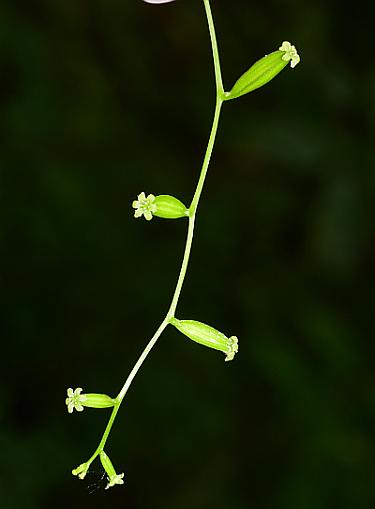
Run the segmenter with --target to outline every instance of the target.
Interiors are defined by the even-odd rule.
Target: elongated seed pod
[[[236,336],[228,337],[214,328],[201,322],[190,320],[180,320],[173,318],[170,323],[175,326],[179,331],[192,340],[207,347],[224,352],[226,355],[226,361],[232,360],[238,351],[238,340]]]
[[[248,69],[238,80],[233,87],[231,91],[226,94],[226,99],[232,99],[237,98],[263,86],[270,81],[285,68],[288,62],[282,58],[284,56],[285,52],[278,50],[267,55],[259,60]]]

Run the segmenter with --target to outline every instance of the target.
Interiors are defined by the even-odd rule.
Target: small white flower
[[[170,2],[175,0],[144,0],[146,3],[155,4],[169,3]]]
[[[282,56],[282,60],[289,62],[290,60],[291,64],[291,67],[294,68],[300,61],[300,57],[294,45],[291,45],[289,41],[284,41],[279,49],[280,51],[284,51],[286,53]]]
[[[237,354],[239,349],[238,346],[238,338],[235,336],[231,336],[229,339],[230,344],[229,351],[228,351],[226,356],[225,361],[230,361],[234,359],[236,352]]]
[[[156,212],[157,207],[155,203],[154,204],[155,199],[154,195],[150,194],[146,197],[145,193],[143,192],[138,195],[138,200],[132,202],[132,206],[135,210],[134,217],[137,218],[141,217],[143,214],[147,222],[151,220],[154,212]]]
[[[74,409],[75,409],[80,412],[84,410],[84,408],[82,404],[86,401],[86,396],[81,394],[81,393],[83,389],[82,388],[78,388],[74,390],[70,387],[67,391],[67,396],[68,396],[65,401],[66,404],[68,408],[68,413],[72,413]]]
[[[109,481],[105,489],[109,489],[111,487],[115,486],[116,484],[120,485],[124,484],[123,477],[124,477],[124,473],[120,473],[122,474],[117,474],[113,475],[110,477],[108,477],[108,481]]]

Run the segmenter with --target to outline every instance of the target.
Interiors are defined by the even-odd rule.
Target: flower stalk
[[[285,41],[277,52],[265,57],[251,67],[236,83],[231,92],[224,92],[216,34],[209,0],[203,0],[210,36],[214,67],[216,90],[216,100],[212,126],[198,181],[190,206],[186,208],[182,202],[170,195],[147,195],[142,191],[132,205],[136,219],[143,216],[148,222],[155,216],[166,219],[188,218],[187,234],[183,257],[178,278],[168,311],[158,328],[142,352],[124,383],[116,398],[101,394],[82,394],[82,389],[68,389],[66,404],[70,414],[74,409],[80,412],[86,407],[101,408],[113,408],[109,420],[98,446],[88,461],[78,466],[72,473],[83,480],[92,462],[99,456],[107,475],[108,479],[107,488],[123,483],[123,474],[118,475],[104,449],[114,422],[122,402],[136,375],[161,335],[168,325],[172,325],[193,341],[225,353],[227,362],[232,360],[238,351],[238,340],[236,336],[227,336],[210,326],[194,320],[178,320],[175,315],[188,267],[194,235],[194,230],[197,211],[208,170],[217,134],[222,106],[225,101],[245,94],[268,82],[290,62],[292,68],[300,61],[295,47]],[[148,3],[163,4],[174,0],[144,0]]]

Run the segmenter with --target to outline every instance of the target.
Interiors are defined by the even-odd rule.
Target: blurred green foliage
[[[218,32],[225,86],[227,90],[247,67],[287,39],[297,46],[303,62],[251,96],[225,105],[219,135],[199,213],[191,263],[177,316],[201,320],[240,338],[240,352],[233,363],[225,364],[222,355],[189,342],[175,330],[167,330],[128,394],[107,447],[118,471],[126,471],[126,486],[89,495],[102,482],[99,462],[86,483],[75,480],[69,471],[90,456],[104,428],[108,412],[91,410],[69,416],[64,405],[66,387],[82,386],[86,391],[116,394],[140,352],[167,309],[181,262],[185,232],[182,222],[134,221],[130,204],[139,191],[173,194],[188,203],[195,187],[213,114],[214,86],[208,35],[200,0],[179,0],[169,6],[153,7],[140,1],[4,0],[0,16],[0,69],[1,133],[0,216],[2,351],[0,398],[0,509],[98,508],[117,507],[178,509],[291,509],[374,508],[374,445],[375,401],[374,346],[374,100],[375,70],[372,55],[372,15],[370,3],[281,0],[212,2]]]

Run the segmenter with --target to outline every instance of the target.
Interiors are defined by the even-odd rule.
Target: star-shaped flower
[[[284,41],[279,49],[280,51],[284,51],[286,53],[282,56],[282,60],[289,62],[290,60],[291,64],[291,67],[294,68],[300,61],[300,57],[294,45],[291,45],[289,41]]]
[[[111,487],[115,486],[116,484],[120,485],[124,484],[123,477],[124,477],[124,473],[120,473],[122,474],[117,474],[113,475],[110,477],[108,477],[108,481],[109,481],[105,489],[109,489]]]
[[[238,338],[235,336],[231,336],[229,339],[230,346],[229,347],[229,351],[225,352],[227,353],[225,360],[226,361],[230,361],[234,359],[236,353],[238,353]]]
[[[150,194],[146,197],[145,193],[143,192],[138,195],[138,200],[133,201],[132,207],[137,210],[135,210],[134,217],[137,218],[141,217],[143,215],[148,222],[152,219],[153,215],[156,211],[157,207],[155,203],[154,204],[155,199],[154,195]]]
[[[67,391],[67,396],[68,396],[65,401],[66,404],[68,408],[68,413],[72,413],[74,409],[75,409],[80,412],[84,410],[82,403],[86,401],[86,396],[81,394],[81,393],[83,389],[82,388],[78,388],[74,390],[70,387]]]

